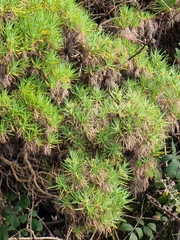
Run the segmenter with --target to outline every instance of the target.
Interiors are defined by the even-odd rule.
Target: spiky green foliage
[[[158,107],[154,105],[146,97],[142,95],[141,89],[138,84],[131,81],[129,81],[124,91],[120,90],[119,88],[115,89],[108,94],[104,91],[90,87],[86,88],[83,86],[77,86],[73,89],[74,97],[70,101],[66,101],[65,108],[66,115],[65,120],[65,125],[68,121],[68,127],[63,125],[62,130],[65,139],[71,141],[77,149],[88,147],[88,141],[89,141],[101,150],[103,155],[110,156],[115,158],[121,154],[123,144],[125,150],[129,150],[134,151],[137,147],[139,152],[138,158],[148,154],[157,146],[162,147],[162,142],[165,136],[165,128],[166,124],[162,117],[163,116]],[[79,144],[78,139],[84,140],[84,144]],[[71,133],[76,132],[77,134],[68,135]],[[157,122],[153,122],[155,118]]]
[[[88,12],[73,0],[17,1],[1,1],[0,6],[0,95],[0,144],[6,144],[14,135],[22,140],[23,150],[36,154],[41,149],[54,160],[50,150],[54,148],[62,158],[62,166],[61,173],[57,178],[57,186],[60,191],[59,201],[61,209],[72,218],[72,230],[79,239],[83,236],[96,232],[101,233],[112,233],[118,222],[123,221],[123,210],[128,208],[130,192],[127,188],[127,182],[130,178],[126,157],[135,162],[133,166],[143,158],[151,159],[152,153],[161,149],[168,131],[180,118],[179,112],[180,87],[179,74],[173,67],[169,67],[166,58],[157,51],[151,52],[145,47],[138,52],[141,47],[137,39],[124,39],[118,34],[108,34],[95,23]],[[143,20],[152,17],[149,13],[142,12],[137,16],[137,8],[121,4],[117,15],[112,23],[121,28],[139,26]],[[144,169],[143,177],[147,175]],[[38,154],[37,159],[42,154]]]
[[[169,121],[173,122],[173,119],[179,119],[179,111],[180,87],[179,74],[174,67],[169,67],[167,63],[167,58],[162,55],[159,54],[157,50],[151,54],[151,62],[154,69],[153,74],[148,80],[142,76],[141,81],[141,86],[142,88],[153,100],[166,115],[168,120]]]
[[[124,4],[119,8],[119,13],[114,20],[114,23],[123,28],[130,27],[134,27],[139,26],[142,19],[147,19],[152,17],[152,14],[151,16],[150,12],[139,11],[137,8],[133,7],[129,7],[128,5]]]
[[[177,8],[178,1],[174,0],[155,0],[153,4],[152,2],[151,9],[156,13],[160,13],[158,12],[169,10],[167,11],[174,9],[172,8]]]
[[[1,55],[1,63],[3,74],[2,87],[9,88],[14,84],[15,90],[8,92],[1,88],[2,101],[6,105],[0,106],[7,110],[8,118],[10,118],[11,125],[8,131],[17,131],[20,135],[24,136],[27,141],[34,141],[41,145],[46,144],[50,146],[59,142],[57,134],[57,130],[62,118],[57,106],[52,103],[52,99],[59,103],[63,97],[63,92],[70,88],[70,80],[76,78],[75,72],[72,68],[72,64],[64,63],[58,55],[58,51],[62,48],[63,41],[62,30],[62,22],[58,15],[58,11],[54,12],[54,9],[46,9],[45,5],[40,1],[36,3],[32,1],[28,4],[18,1],[14,6],[14,1],[8,5],[2,10],[1,15],[6,19],[1,30],[2,34],[1,43],[2,48]],[[5,95],[9,95],[10,103],[8,107]],[[47,8],[51,2],[46,2]],[[11,16],[6,15],[8,10]]]
[[[64,171],[57,179],[57,186],[61,193],[60,194],[59,199],[62,207],[76,223],[72,225],[72,229],[77,233],[77,229],[81,228],[81,234],[95,232],[104,233],[111,232],[112,228],[115,228],[117,223],[122,219],[123,209],[127,208],[129,193],[125,185],[125,181],[124,180],[128,178],[127,168],[125,164],[120,164],[115,168],[111,161],[107,159],[103,159],[97,156],[93,160],[89,155],[85,156],[83,152],[79,152],[71,150],[69,156],[63,164]],[[83,225],[80,221],[83,215],[84,220]]]

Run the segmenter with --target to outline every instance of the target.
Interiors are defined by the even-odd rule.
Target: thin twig
[[[156,240],[161,234],[164,230],[168,224],[173,218],[174,217],[171,218],[167,221],[165,223],[162,227],[158,232],[154,238],[153,240]]]
[[[69,238],[71,234],[72,230],[70,227],[67,233],[66,240],[67,240],[71,239]]]
[[[148,217],[141,217],[142,220],[146,220],[159,221],[163,221],[161,219],[157,219]],[[128,215],[124,215],[124,217],[135,219],[138,218],[133,216]]]
[[[39,220],[43,225],[46,229],[51,237],[55,237],[54,236],[50,230],[42,219],[38,216],[37,217]]]
[[[144,200],[143,198],[143,201],[141,209],[141,214],[137,222],[134,227],[123,240],[125,240],[130,236],[132,232],[134,232],[136,228],[139,224],[142,218],[143,214]]]
[[[32,187],[32,198],[31,205],[31,209],[28,210],[30,210],[28,216],[27,227],[26,227],[28,232],[30,233],[30,239],[31,239],[35,238],[36,240],[36,237],[33,230],[32,229],[32,219],[34,207],[34,191]]]
[[[147,42],[149,43],[144,43],[142,47],[133,55],[129,58],[128,57],[128,61],[129,61],[135,57],[135,56],[139,55],[146,46],[150,43],[152,39],[151,39]]]
[[[171,217],[175,219],[179,222],[180,222],[180,218],[175,214],[173,213],[164,206],[162,207],[160,203],[154,198],[148,194],[146,194],[147,198],[149,201],[150,202],[155,206],[161,211],[167,215],[169,217]]]

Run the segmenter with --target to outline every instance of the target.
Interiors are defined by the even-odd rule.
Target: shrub
[[[63,172],[57,178],[57,187],[60,191],[59,200],[64,213],[65,212],[72,223],[71,227],[73,231],[77,235],[78,239],[92,232],[102,234],[112,233],[114,228],[116,228],[117,223],[123,221],[123,214],[125,208],[129,209],[128,204],[132,201],[129,199],[130,193],[127,187],[128,173],[126,164],[119,164],[115,167],[113,163],[109,160],[100,158],[98,155],[93,159],[86,155],[82,152],[78,152],[74,150],[71,150],[68,157],[63,164]]]

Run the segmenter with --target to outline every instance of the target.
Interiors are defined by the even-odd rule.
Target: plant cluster
[[[120,7],[119,12],[119,16],[117,15],[114,20],[114,24],[115,24],[123,28],[124,30],[126,27],[130,28],[138,26],[140,26],[141,20],[146,19],[148,19],[152,17],[150,13],[150,12],[139,11],[136,7],[129,6],[125,4],[124,4]]]
[[[110,95],[104,91],[97,88],[80,86],[76,86],[71,90],[74,96],[69,100],[65,101],[64,110],[66,116],[63,121],[70,123],[68,125],[64,124],[62,127],[62,136],[67,140],[71,141],[76,148],[76,149],[85,148],[89,141],[100,149],[103,148],[102,154],[109,156],[117,156],[121,154],[123,145],[124,149],[134,151],[138,144],[139,150],[137,154],[139,159],[157,146],[161,147],[164,136],[165,122],[162,117],[162,115],[158,108],[149,101],[146,97],[141,94],[141,90],[138,85],[132,81],[128,81],[126,87],[123,92],[121,89],[117,88],[110,92]],[[156,119],[156,124],[154,124],[154,119]]]
[[[151,11],[152,9],[156,14],[160,12],[168,10],[168,11],[174,9],[172,8],[177,8],[178,2],[179,1],[173,0],[156,0],[152,3],[151,7]]]
[[[128,200],[130,195],[126,185],[125,184],[125,179],[128,179],[127,165],[119,163],[115,170],[113,163],[107,159],[103,159],[98,156],[91,160],[90,156],[85,156],[83,152],[71,151],[68,157],[63,164],[64,171],[61,175],[57,177],[57,187],[60,191],[60,195],[59,198],[62,209],[65,211],[72,222],[71,228],[78,238],[83,238],[84,233],[88,234],[93,232],[106,235],[111,232],[118,222],[123,220],[123,212],[125,208],[129,208],[127,204],[132,200]],[[82,218],[84,219],[83,224],[82,223]]]
[[[1,122],[1,142],[6,142],[8,134],[14,132],[18,132],[19,137],[23,137],[28,142],[34,142],[38,146],[46,145],[50,148],[59,142],[57,131],[62,119],[62,116],[59,111],[57,106],[54,105],[51,100],[52,99],[59,103],[63,97],[63,93],[69,88],[70,80],[75,78],[75,73],[70,64],[63,63],[58,55],[58,51],[62,48],[63,40],[61,29],[62,23],[58,16],[58,13],[53,13],[50,2],[46,2],[46,9],[40,0],[37,5],[31,1],[29,6],[20,1],[16,1],[16,3],[12,3],[6,6],[4,2],[1,3],[1,18],[5,20],[1,27],[1,59],[1,69],[2,73],[1,86],[1,115],[3,120]],[[7,16],[9,11],[12,16]]]
[[[179,73],[174,66],[169,67],[167,57],[157,50],[153,51],[149,50],[147,46],[139,46],[142,41],[123,38],[118,33],[110,34],[103,30],[103,24],[98,26],[87,11],[73,0],[52,0],[24,1],[17,0],[13,1],[0,1],[0,95],[0,148],[3,149],[0,158],[3,167],[7,168],[7,174],[0,169],[3,178],[8,182],[9,173],[18,182],[23,184],[27,190],[35,189],[36,194],[55,198],[48,191],[56,185],[57,200],[63,213],[70,218],[70,230],[79,239],[103,235],[114,234],[116,227],[124,221],[123,215],[125,210],[130,208],[131,194],[128,184],[134,173],[134,197],[146,189],[137,189],[136,182],[140,187],[144,182],[148,182],[147,166],[151,166],[152,155],[160,151],[164,145],[164,141],[170,130],[175,128],[180,117],[180,88]],[[5,229],[6,233],[20,227],[27,222],[27,216],[26,209],[29,203],[28,199],[22,195],[18,198],[12,195],[10,201],[15,207],[6,207],[3,212],[4,219],[11,225],[2,224],[1,229]],[[138,11],[136,7],[129,6],[122,2],[116,7],[118,15],[114,17],[113,23],[119,29],[128,27],[131,35],[131,28],[140,26],[142,22],[154,16],[142,10],[136,17]],[[165,160],[169,165],[165,171],[171,180],[179,181],[179,159],[174,150],[172,155]],[[141,238],[142,234],[152,238],[157,229],[152,221],[131,230],[131,238]],[[178,201],[177,193],[173,191],[174,187],[168,188],[168,182],[164,181],[164,192],[169,191],[173,206],[177,205]],[[41,227],[36,221],[36,212],[33,212],[34,231],[41,232]],[[168,1],[163,7],[176,5],[173,1]]]

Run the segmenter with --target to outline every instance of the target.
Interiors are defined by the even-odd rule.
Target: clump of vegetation
[[[167,56],[149,48],[158,45],[157,33],[158,29],[157,22],[153,19],[157,8],[163,11],[177,5],[172,1],[155,1],[155,5],[147,6],[148,12],[144,10],[139,12],[138,5],[122,1],[115,3],[105,16],[105,20],[92,17],[88,11],[93,15],[93,4],[101,4],[102,11],[108,4],[103,1],[87,5],[86,1],[78,3],[74,0],[58,1],[54,0],[38,1],[0,1],[0,95],[0,138],[2,186],[2,195],[6,195],[4,189],[8,187],[16,193],[26,194],[41,203],[45,198],[57,203],[59,212],[69,218],[70,229],[66,229],[66,233],[74,235],[79,239],[106,236],[115,234],[115,230],[124,220],[124,211],[129,210],[132,203],[132,197],[136,198],[147,190],[149,183],[149,170],[152,179],[156,174],[156,167],[158,163],[154,159],[165,145],[165,140],[170,132],[176,132],[179,126],[180,94],[179,73],[177,68],[169,65]],[[142,233],[152,238],[155,232],[154,221],[139,228],[131,229],[131,236],[141,237]],[[177,178],[179,165],[177,157],[167,160],[168,165],[167,172],[172,177]],[[25,223],[25,217],[18,216],[24,213],[26,209],[17,210],[16,218],[22,217],[24,222],[19,220],[20,225]],[[172,190],[170,195],[178,199]],[[164,181],[164,186],[167,191],[167,185]]]
[[[176,0],[155,0],[151,7],[152,10],[157,13],[158,12],[160,12],[168,10],[168,11],[174,9],[172,8],[176,8],[178,3]]]
[[[78,152],[74,150],[71,150],[69,156],[63,164],[63,173],[57,177],[57,187],[60,191],[59,199],[62,208],[66,213],[72,223],[71,228],[73,232],[75,232],[78,239],[85,237],[84,234],[89,234],[98,232],[101,235],[111,233],[119,221],[123,221],[123,213],[125,208],[129,208],[128,206],[130,194],[125,183],[126,179],[128,180],[127,166],[119,158],[119,163],[116,167],[110,160],[101,158],[97,155],[93,160],[89,156],[85,156],[83,152]]]
[[[124,4],[120,7],[119,12],[119,16],[117,16],[114,20],[114,24],[118,25],[119,26],[124,29],[124,28],[128,27],[129,28],[140,26],[141,22],[141,20],[146,19],[146,20],[153,17],[152,16],[150,13],[150,12],[139,11],[136,7],[129,6],[129,5]]]

